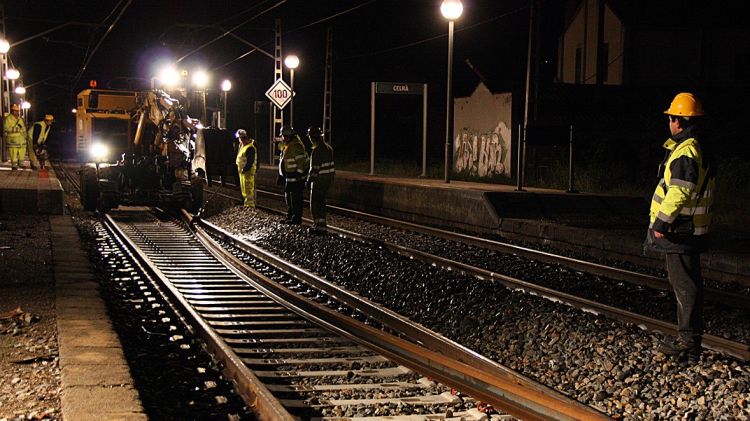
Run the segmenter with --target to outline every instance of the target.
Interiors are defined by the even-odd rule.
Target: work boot
[[[17,171],[18,169],[18,167],[16,166],[12,166],[12,171]]]
[[[315,227],[310,227],[308,230],[309,234],[317,236],[324,236],[326,235],[326,231]]]
[[[679,359],[686,359],[691,364],[699,362],[701,351],[701,346],[699,341],[687,339],[680,337],[675,338],[666,338],[662,341],[657,349],[658,352],[664,355],[675,357]]]

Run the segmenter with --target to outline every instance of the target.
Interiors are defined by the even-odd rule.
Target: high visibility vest
[[[320,178],[333,178],[335,171],[333,152],[332,147],[327,143],[322,141],[313,147],[311,155],[310,164],[309,179],[314,180]]]
[[[45,124],[44,121],[38,121],[31,126],[28,131],[28,136],[32,141],[34,145],[42,145],[46,143],[47,137],[52,126]],[[34,143],[33,135],[35,126],[40,126],[40,130],[38,138]]]
[[[239,172],[242,173],[247,163],[248,155],[249,150],[252,148],[253,152],[253,162],[249,172],[255,174],[257,167],[257,150],[253,142],[246,145],[242,145],[239,149],[236,159],[236,164]]]
[[[650,228],[662,232],[668,232],[698,236],[707,234],[711,219],[711,207],[714,201],[715,181],[713,171],[709,172],[709,164],[700,147],[698,140],[693,137],[688,137],[679,143],[672,139],[668,139],[663,145],[667,150],[671,151],[664,163],[663,176],[656,188],[652,198],[650,209]]]
[[[309,157],[300,139],[298,137],[283,147],[279,166],[280,174],[284,176],[287,182],[294,182],[303,181],[306,175],[309,165]]]
[[[4,133],[4,137],[6,145],[12,147],[26,146],[26,140],[27,132],[24,120],[22,118],[14,116],[12,113],[5,116],[3,123]]]

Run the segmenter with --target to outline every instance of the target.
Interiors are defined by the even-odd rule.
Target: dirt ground
[[[55,310],[55,295],[52,263],[50,226],[48,217],[43,215],[22,215],[0,214],[0,421],[21,420],[61,420],[60,401],[60,377]]]

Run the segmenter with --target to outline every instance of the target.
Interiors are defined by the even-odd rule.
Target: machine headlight
[[[99,162],[106,161],[109,155],[109,150],[108,146],[102,143],[92,143],[90,151],[91,156],[94,161]]]

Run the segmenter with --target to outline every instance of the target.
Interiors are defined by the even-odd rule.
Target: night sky
[[[159,64],[172,62],[223,34],[222,29],[235,28],[233,34],[273,54],[273,19],[281,18],[284,54],[296,53],[302,62],[296,72],[295,126],[300,130],[322,122],[325,45],[326,28],[333,28],[333,140],[342,154],[365,160],[369,141],[369,83],[375,81],[429,83],[428,133],[432,157],[439,158],[444,130],[447,41],[447,23],[439,11],[440,0],[320,0],[190,1],[102,0],[98,1],[24,1],[4,2],[6,37],[13,44],[66,23],[70,24],[11,48],[10,57],[14,66],[21,71],[24,85],[31,86],[26,96],[32,104],[32,117],[52,111],[58,118],[60,128],[73,124],[70,112],[77,93],[95,79],[99,88],[146,89]],[[522,92],[524,85],[528,34],[529,0],[464,0],[464,14],[456,23],[454,59],[454,96],[468,96],[480,80],[464,61],[468,59],[496,90]],[[264,94],[273,81],[273,60],[258,52],[247,54],[251,47],[228,35],[189,55],[176,66],[181,69],[206,69],[212,74],[212,89],[217,89],[222,79],[229,78],[234,86],[229,95],[229,128],[257,128],[261,146],[267,140],[268,115],[253,116],[253,102],[265,99]],[[641,2],[633,11],[657,23],[674,19],[684,25],[692,20],[709,20],[711,25],[744,25],[728,5],[710,7],[701,2]],[[565,23],[566,12],[575,1],[541,1],[540,80],[551,80],[555,72],[557,40]],[[402,100],[383,99],[378,111],[383,117],[382,142],[402,135],[419,138],[421,103],[413,98]],[[219,95],[209,92],[209,106],[216,102]]]

